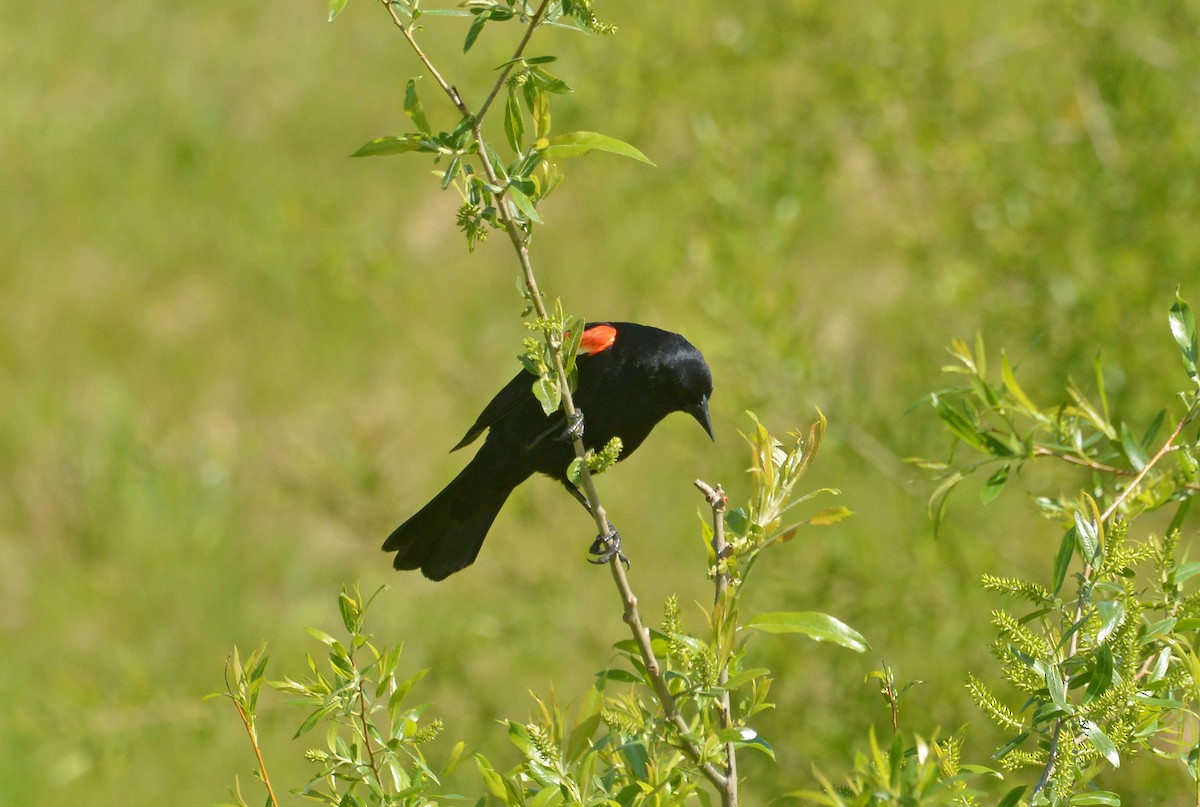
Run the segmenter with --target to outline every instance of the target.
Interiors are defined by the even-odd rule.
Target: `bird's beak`
[[[687,410],[690,415],[701,425],[710,438],[715,442],[709,413],[707,396],[701,398],[700,402]]]

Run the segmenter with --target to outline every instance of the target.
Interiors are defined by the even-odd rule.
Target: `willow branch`
[[[630,586],[622,563],[615,559],[609,564],[614,580],[621,593],[625,607],[623,618],[630,628],[643,660],[647,672],[666,718],[680,734],[679,746],[709,781],[723,793],[728,786],[728,777],[705,759],[699,746],[685,738],[692,730],[678,708],[677,703],[662,677],[660,665],[651,645],[650,634],[641,622],[637,607],[637,600]]]
[[[1188,409],[1175,428],[1155,454],[1106,509],[1099,517],[1099,526],[1107,522],[1134,493],[1151,470],[1171,451],[1175,448],[1175,442],[1189,423],[1193,421],[1200,410],[1200,399],[1196,399]],[[1035,795],[1045,786],[1053,772],[1056,761],[1059,733],[1062,729],[1065,718],[1060,717],[1056,722],[1054,734],[1042,774],[1033,791]],[[1072,635],[1067,658],[1071,658],[1077,655],[1080,631],[1076,630]],[[1074,614],[1073,624],[1083,618],[1084,594],[1082,590]],[[1082,573],[1084,581],[1090,581],[1094,569],[1091,563],[1087,561]]]
[[[730,582],[728,573],[722,569],[722,563],[729,551],[724,532],[724,520],[727,498],[721,486],[714,488],[698,478],[693,485],[703,493],[712,511],[713,538],[712,545],[715,560],[714,629],[720,631],[720,624],[729,617],[726,611],[726,598]],[[736,744],[731,740],[726,746],[725,786],[721,790],[723,807],[736,807],[738,801]],[[733,723],[730,694],[728,689],[729,669],[729,658],[723,655],[718,677],[718,683],[722,693],[720,704],[722,728],[727,729],[732,727]]]
[[[548,313],[537,282],[527,246],[528,234],[514,218],[507,198],[507,185],[503,182],[484,145],[482,120],[512,67],[508,65],[478,113],[472,116],[457,90],[443,78],[417,43],[410,28],[398,14],[391,0],[381,0],[419,59],[460,113],[471,120],[472,133],[479,147],[480,166],[490,186],[501,190],[495,192],[496,214],[502,229],[508,234],[521,268],[523,281],[534,309],[540,319],[548,319]],[[701,748],[685,738],[691,730],[661,675],[661,668],[650,642],[649,632],[642,624],[637,607],[637,599],[630,587],[620,553],[615,551],[609,565],[624,606],[624,620],[629,626],[666,718],[680,733],[680,747],[710,782],[723,792],[727,785],[727,777],[705,759]],[[561,346],[549,332],[544,337],[559,384],[562,410],[568,423],[573,423],[581,414],[575,405],[565,369]],[[600,536],[609,536],[612,530],[586,462],[580,462],[580,487],[587,501]],[[533,30],[543,21],[550,1],[543,0],[532,17],[512,59],[518,60],[531,39]],[[577,459],[585,459],[586,451],[581,434],[573,439],[572,443]]]
[[[482,119],[494,101],[518,61],[522,56],[530,40],[535,29],[544,17],[548,7],[547,0],[543,0],[531,18],[524,34],[511,58],[501,71],[497,80],[476,115],[476,119]]]
[[[273,789],[257,737],[253,715],[242,703],[229,681],[229,673],[227,667],[225,680],[227,692],[234,704],[239,716],[242,721],[258,763],[260,776],[268,795],[268,803],[273,807],[278,807],[279,803]]]
[[[411,29],[411,22],[407,24],[396,10],[394,0],[380,0],[388,12],[394,24],[401,32],[423,65],[429,72],[439,86],[446,94],[463,117],[471,117],[470,111],[463,101],[457,90],[445,80],[416,41]]]

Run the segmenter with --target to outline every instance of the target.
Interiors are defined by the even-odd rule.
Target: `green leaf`
[[[1055,561],[1052,582],[1052,594],[1058,594],[1066,578],[1074,552],[1076,541],[1076,528],[1072,527],[1066,531],[1060,545]]]
[[[537,224],[544,223],[537,211],[532,199],[522,191],[514,184],[510,184],[507,189],[507,193],[516,206],[527,219]]]
[[[980,499],[982,504],[986,505],[997,497],[1003,489],[1009,477],[1010,467],[1007,463],[990,476],[980,492]]]
[[[1102,622],[1097,633],[1097,642],[1103,643],[1124,621],[1126,613],[1124,603],[1117,601],[1103,601],[1097,604],[1098,614]]]
[[[1007,390],[1020,405],[1031,412],[1039,412],[1038,408],[1026,394],[1017,382],[1012,367],[1006,354],[1002,350],[1002,375],[1005,386]]]
[[[548,94],[534,83],[530,81],[522,85],[523,94],[533,120],[535,136],[539,140],[548,137],[551,124],[551,114]]]
[[[615,681],[625,683],[639,683],[643,681],[642,677],[628,671],[617,668],[612,668],[596,672],[597,677],[605,681]]]
[[[331,23],[346,6],[347,0],[329,0],[328,9],[328,16],[327,20]]]
[[[561,393],[557,384],[547,377],[540,377],[533,385],[533,393],[540,403],[545,414],[550,416],[558,409],[561,401]]]
[[[815,514],[809,519],[805,523],[812,526],[826,526],[838,523],[852,516],[853,512],[844,506],[835,506],[833,507],[825,508]]]
[[[341,617],[345,628],[348,633],[353,634],[357,633],[358,621],[361,615],[357,602],[343,590],[339,596],[338,604]]]
[[[1126,423],[1122,422],[1120,428],[1121,443],[1123,451],[1136,472],[1143,470],[1149,462],[1142,445],[1133,434]]]
[[[543,154],[560,157],[579,156],[594,150],[603,151],[631,158],[652,166],[655,164],[635,147],[623,141],[594,132],[586,131],[578,131],[550,138],[547,144],[541,148]]]
[[[328,646],[332,647],[339,644],[333,636],[315,627],[307,626],[304,628],[310,635],[318,641]]]
[[[820,642],[832,642],[859,652],[864,652],[871,648],[863,636],[856,631],[835,618],[823,613],[807,611],[808,612],[780,612],[760,614],[749,620],[744,627],[770,633],[800,633]]]
[[[417,127],[419,131],[427,135],[431,133],[431,129],[416,91],[416,79],[408,79],[404,102],[404,112]]]
[[[1074,516],[1077,538],[1083,559],[1089,563],[1094,563],[1099,559],[1100,549],[1099,529],[1096,523],[1076,510]]]
[[[1089,702],[1093,699],[1105,693],[1112,685],[1114,673],[1114,661],[1112,653],[1107,647],[1101,647],[1096,654],[1096,660],[1091,679],[1084,694],[1084,703]]]
[[[1115,793],[1108,791],[1096,791],[1092,792],[1081,793],[1071,797],[1069,804],[1074,805],[1107,805],[1110,807],[1120,807],[1121,803],[1120,797]]]
[[[563,81],[544,70],[539,67],[534,67],[530,70],[530,74],[534,79],[540,88],[548,92],[556,94],[567,94],[572,92],[572,88]]]
[[[933,395],[932,400],[937,414],[953,433],[966,443],[984,453],[994,456],[1011,456],[1014,452],[990,434],[985,433],[982,428],[937,395]]]
[[[431,152],[437,150],[427,145],[421,135],[413,134],[406,134],[398,136],[385,136],[374,139],[365,144],[350,156],[353,157],[382,156],[416,151]]]
[[[1180,565],[1173,570],[1172,579],[1175,584],[1179,585],[1199,573],[1200,573],[1200,561],[1195,561]]]
[[[1045,678],[1051,700],[1056,708],[1063,712],[1070,713],[1074,710],[1067,700],[1066,687],[1061,670],[1056,666],[1052,666],[1046,669]]]
[[[1182,356],[1189,375],[1193,378],[1197,378],[1197,363],[1200,358],[1200,352],[1198,348],[1196,326],[1194,317],[1189,306],[1182,300],[1177,291],[1176,300],[1170,310],[1169,321],[1171,332],[1181,351]]]
[[[998,803],[997,807],[1016,807],[1025,791],[1027,786],[1021,785],[1007,792],[1000,802]]]
[[[1086,719],[1081,726],[1087,738],[1100,754],[1106,758],[1113,767],[1120,767],[1120,760],[1118,752],[1111,739],[1092,721]],[[1106,802],[1090,802],[1094,803],[1108,803]]]
[[[520,105],[515,87],[510,87],[508,91],[504,119],[504,129],[509,146],[516,152],[520,152],[522,148],[522,140],[525,130],[524,120],[520,109]]]
[[[467,33],[463,47],[463,52],[467,53],[471,48],[475,42],[489,18],[487,14],[479,14],[472,23]]]

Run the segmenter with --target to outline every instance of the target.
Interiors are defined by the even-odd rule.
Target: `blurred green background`
[[[552,482],[530,482],[505,507],[477,565],[441,584],[394,574],[377,544],[462,466],[447,450],[515,366],[522,333],[513,259],[498,236],[469,256],[453,225],[456,196],[438,191],[424,158],[346,159],[366,139],[404,130],[403,85],[419,68],[379,7],[357,1],[331,26],[321,4],[113,2],[62,7],[6,2],[0,12],[0,495],[0,803],[216,803],[239,774],[248,792],[252,756],[232,707],[200,696],[218,690],[228,649],[270,642],[271,678],[299,669],[313,644],[300,626],[335,627],[339,584],[391,585],[372,609],[377,635],[406,646],[402,669],[433,668],[419,692],[447,722],[446,738],[475,742],[501,765],[511,756],[497,719],[529,716],[529,691],[570,698],[611,662],[625,630],[608,575],[582,563],[592,527]],[[981,760],[997,739],[965,696],[965,672],[997,678],[986,649],[993,598],[977,591],[979,573],[1048,575],[1058,530],[1033,518],[1018,488],[982,510],[968,488],[935,541],[924,508],[929,490],[899,458],[943,455],[948,444],[931,415],[908,407],[940,384],[947,341],[982,331],[993,349],[1007,348],[1035,400],[1056,401],[1069,374],[1086,386],[1100,351],[1118,418],[1145,424],[1184,380],[1164,320],[1176,286],[1200,303],[1200,8],[1194,2],[695,2],[683,5],[608,3],[598,9],[621,28],[616,39],[550,31],[532,49],[560,55],[555,71],[576,89],[555,106],[555,130],[596,129],[639,145],[658,169],[602,154],[566,163],[567,181],[546,204],[533,251],[544,288],[586,318],[634,319],[682,331],[706,353],[716,377],[714,446],[685,417],[669,418],[637,455],[600,483],[633,560],[632,579],[650,619],[671,591],[685,603],[708,600],[692,479],[700,476],[744,496],[746,408],[778,432],[804,425],[820,405],[832,430],[810,484],[838,486],[856,518],[788,543],[762,571],[753,600],[762,610],[817,609],[835,614],[867,635],[874,651],[863,656],[782,636],[760,641],[781,706],[761,724],[781,761],[746,760],[749,799],[810,783],[811,764],[836,774],[886,711],[864,675],[886,660],[901,681],[926,680],[906,698],[905,724],[922,733],[973,723],[967,757]],[[437,18],[425,32],[431,51],[471,103],[511,49],[515,28],[488,27],[464,70],[457,65],[464,24]],[[308,767],[290,737],[302,716],[265,695],[262,734],[277,787],[297,786]],[[1106,785],[1143,803],[1165,803],[1184,783],[1179,771],[1151,762],[1126,765]],[[424,102],[436,124],[450,121],[427,80]]]

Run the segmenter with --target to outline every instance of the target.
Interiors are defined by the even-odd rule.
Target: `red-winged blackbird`
[[[468,445],[490,428],[483,445],[467,466],[435,497],[387,538],[382,549],[396,552],[395,569],[420,569],[427,578],[438,581],[471,564],[477,557],[488,530],[511,492],[536,471],[558,480],[586,506],[586,501],[565,476],[574,455],[566,417],[560,410],[547,417],[532,391],[533,375],[522,370],[494,397],[453,451]],[[633,323],[611,322],[586,324],[577,361],[578,381],[573,400],[585,419],[583,438],[585,447],[599,451],[615,436],[623,442],[622,459],[637,449],[658,422],[675,410],[691,414],[712,438],[708,401],[713,389],[710,371],[700,352],[679,334]]]

